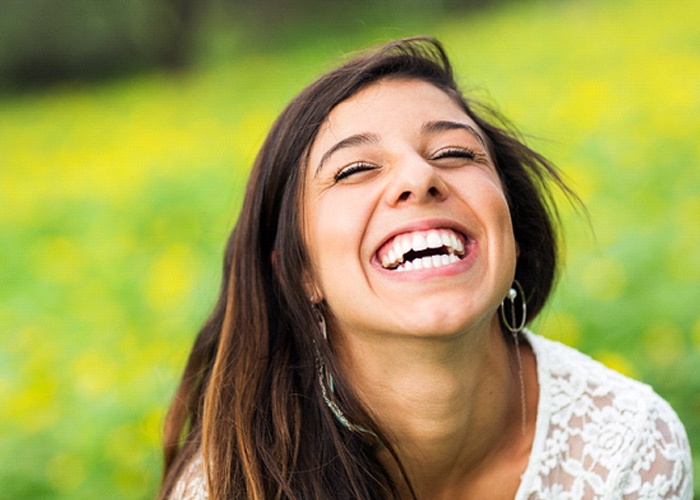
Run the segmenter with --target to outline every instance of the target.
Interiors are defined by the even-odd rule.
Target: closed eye
[[[341,168],[334,176],[335,182],[338,182],[351,176],[358,173],[366,171],[375,170],[377,166],[369,163],[359,162]]]
[[[455,148],[451,147],[440,150],[433,154],[431,159],[436,160],[448,158],[462,158],[472,160],[476,160],[480,154],[472,148]]]

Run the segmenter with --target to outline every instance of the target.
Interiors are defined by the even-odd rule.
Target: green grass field
[[[192,72],[178,76],[154,73],[101,84],[63,85],[45,91],[0,97],[0,498],[152,498],[160,478],[160,439],[162,420],[197,329],[217,294],[222,246],[235,219],[251,161],[274,117],[297,91],[346,51],[420,30],[437,36],[445,43],[467,90],[495,104],[532,138],[531,144],[557,162],[588,207],[591,223],[564,203],[567,265],[552,303],[534,329],[576,347],[616,369],[653,385],[674,406],[687,428],[695,454],[696,477],[700,477],[700,125],[700,2],[681,0],[667,6],[642,0],[518,2],[496,10],[403,25],[377,20],[340,39],[312,33],[288,49],[209,58]]]

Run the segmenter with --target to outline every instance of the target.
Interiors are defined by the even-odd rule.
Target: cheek
[[[504,230],[509,231],[512,235],[512,223],[507,198],[497,174],[490,172],[484,178],[482,193],[483,193],[481,202],[483,206],[499,224]]]
[[[514,254],[511,256],[504,256],[507,258],[517,258],[519,251],[517,243],[515,240],[510,210],[506,200],[502,193],[496,201],[493,210],[497,227],[499,227],[501,231],[501,238],[504,243],[504,251]]]
[[[481,219],[488,226],[493,226],[512,232],[512,224],[507,200],[500,181],[496,173],[489,169],[477,169],[460,172],[455,172],[453,177],[448,182],[451,191],[459,197],[473,215]]]
[[[361,215],[336,199],[333,204],[320,199],[314,206],[307,209],[306,225],[307,229],[307,241],[317,283],[326,295],[327,288],[348,279],[348,276],[356,275],[360,261],[359,257],[364,225]]]
[[[490,179],[481,184],[472,200],[472,206],[482,220],[482,224],[490,234],[489,239],[491,246],[492,257],[498,262],[510,266],[515,264],[519,251],[514,235],[511,215],[505,194],[502,189],[500,182],[494,179]]]
[[[503,244],[501,251],[502,253],[499,260],[505,264],[507,264],[507,269],[506,273],[511,281],[515,274],[515,270],[520,252],[519,247],[515,238],[512,225],[512,221],[508,207],[504,199],[502,206],[502,213],[500,217],[502,230],[501,237]]]

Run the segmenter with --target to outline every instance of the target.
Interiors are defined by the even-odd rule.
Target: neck
[[[449,338],[410,338],[394,336],[354,336],[342,339],[343,347],[338,351],[349,354],[341,360],[345,373],[350,374],[353,388],[387,434],[412,484],[421,498],[462,497],[466,484],[475,484],[476,478],[491,466],[513,452],[513,443],[530,443],[522,433],[521,389],[515,347],[506,342],[495,317],[488,327]],[[403,482],[387,452],[382,458],[390,471],[395,474],[399,485]]]

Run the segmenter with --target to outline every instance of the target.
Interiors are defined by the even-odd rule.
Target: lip
[[[412,222],[400,226],[396,228],[384,238],[373,250],[371,260],[371,266],[386,274],[403,278],[412,278],[421,279],[430,276],[450,274],[461,272],[467,267],[471,267],[475,259],[478,246],[477,242],[472,231],[460,223],[451,219],[439,218],[431,218]],[[385,244],[398,235],[405,233],[417,231],[426,231],[433,229],[448,229],[459,233],[464,236],[466,240],[465,247],[467,250],[465,257],[458,262],[448,266],[410,271],[412,272],[398,272],[384,268],[378,258],[378,252]]]

